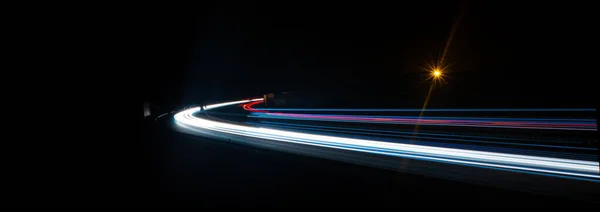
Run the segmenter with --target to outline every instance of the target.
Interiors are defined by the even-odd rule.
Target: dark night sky
[[[418,68],[425,65],[425,61],[435,59],[443,50],[445,42],[461,8],[461,1],[419,1],[419,3],[330,3],[308,4],[301,2],[258,3],[252,2],[223,3],[190,7],[185,10],[165,10],[140,16],[134,24],[140,33],[138,38],[143,58],[140,68],[143,73],[144,100],[166,104],[196,103],[203,100],[226,100],[258,95],[268,92],[299,90],[333,90],[364,91],[360,95],[376,92],[385,97],[420,102],[427,92],[428,85],[420,82],[424,79],[423,72]],[[501,1],[483,4],[478,1],[469,3],[448,54],[449,61],[453,63],[448,84],[436,90],[432,97],[431,107],[595,107],[594,78],[589,40],[591,13],[582,12],[586,5],[562,5],[545,3],[541,5],[526,5]]]

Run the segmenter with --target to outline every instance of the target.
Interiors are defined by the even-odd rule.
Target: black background
[[[336,90],[359,91],[354,97],[374,93],[403,101],[422,102],[429,87],[425,73],[420,68],[441,55],[453,24],[459,16],[461,8],[466,8],[455,36],[449,48],[447,59],[452,65],[448,73],[448,83],[434,91],[430,107],[593,107],[594,76],[590,18],[585,5],[549,3],[542,4],[507,2],[426,1],[399,3],[324,3],[246,2],[201,4],[182,9],[154,9],[136,16],[129,30],[134,29],[135,35],[131,41],[136,45],[138,64],[133,70],[139,77],[142,99],[153,103],[164,104],[191,104],[206,100],[219,100],[261,95],[268,92],[319,90]]]

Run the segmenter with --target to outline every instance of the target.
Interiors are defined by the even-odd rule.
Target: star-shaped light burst
[[[429,77],[425,80],[431,80],[432,83],[441,85],[446,83],[446,77],[447,77],[446,73],[449,67],[445,65],[441,65],[437,63],[430,63],[427,68],[423,69],[429,73]]]

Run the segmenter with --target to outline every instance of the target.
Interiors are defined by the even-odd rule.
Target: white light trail
[[[207,110],[220,107],[232,105],[245,103],[255,101],[259,101],[263,99],[261,98],[257,98],[259,99],[243,100],[231,102],[228,102],[216,104],[204,106],[204,109]]]
[[[461,149],[397,143],[332,136],[293,132],[225,123],[193,116],[193,114],[201,110],[200,106],[177,113],[174,117],[178,125],[191,130],[198,130],[202,129],[220,132],[228,134],[239,135],[276,141],[340,149],[402,157],[456,163],[466,165],[474,165],[555,174],[600,179],[598,161],[578,160],[511,154]],[[263,100],[259,99],[245,100],[205,106],[206,110],[219,107]]]

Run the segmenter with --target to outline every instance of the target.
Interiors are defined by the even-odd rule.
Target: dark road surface
[[[457,182],[401,173],[322,159],[296,155],[219,141],[200,138],[176,132],[169,128],[173,120],[171,116],[157,120],[146,122],[143,128],[144,161],[149,174],[143,181],[141,193],[149,200],[157,201],[194,200],[194,204],[202,206],[212,206],[217,205],[237,207],[281,207],[294,208],[298,206],[316,208],[326,206],[339,209],[344,208],[369,207],[406,209],[413,206],[434,206],[455,205],[467,208],[478,205],[488,208],[498,206],[521,208],[523,207],[550,208],[559,205],[565,205],[570,209],[588,206],[595,203],[577,201],[547,196]]]

